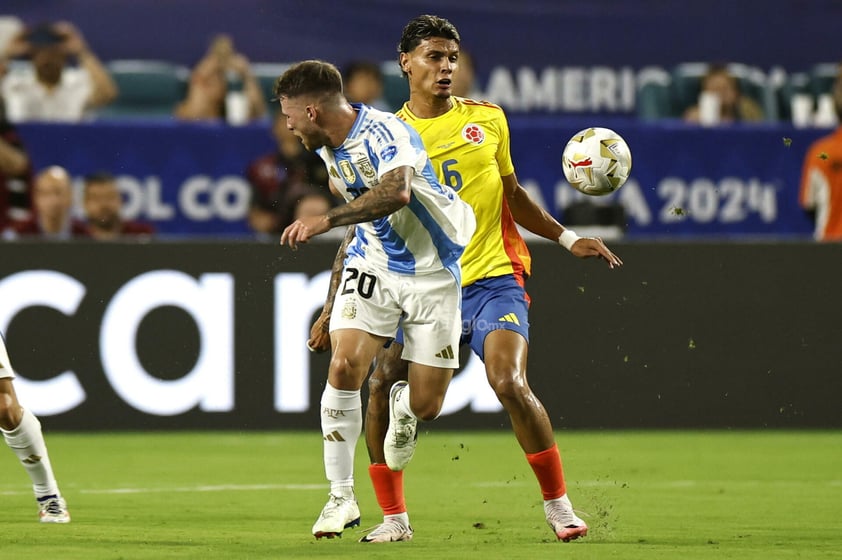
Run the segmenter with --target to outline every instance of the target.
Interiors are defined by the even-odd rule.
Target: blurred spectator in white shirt
[[[118,92],[116,84],[95,54],[91,51],[81,33],[70,23],[61,22],[22,29],[7,45],[4,54],[7,59],[22,58],[30,59],[31,65],[14,66],[2,82],[2,91],[6,104],[7,117],[12,122],[35,121],[80,121],[89,110],[106,104],[114,100]],[[74,66],[69,63],[74,59],[78,64]]]

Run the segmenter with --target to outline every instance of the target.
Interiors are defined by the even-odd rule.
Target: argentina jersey
[[[348,202],[375,188],[383,175],[400,167],[410,166],[414,171],[411,183],[411,196],[408,204],[394,213],[356,226],[355,239],[348,249],[347,257],[362,256],[373,264],[403,274],[422,274],[452,267],[457,264],[475,229],[473,210],[449,188],[440,184],[418,133],[394,115],[355,102],[354,107],[358,113],[355,123],[342,145],[336,148],[322,147],[317,151],[327,166],[334,185]]]

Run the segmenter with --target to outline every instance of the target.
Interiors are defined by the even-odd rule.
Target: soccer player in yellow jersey
[[[458,67],[460,38],[457,29],[444,18],[424,14],[408,22],[399,43],[399,64],[410,85],[410,98],[396,114],[419,132],[440,180],[455,190],[474,210],[478,228],[462,256],[462,338],[484,362],[489,383],[509,415],[516,436],[537,479],[543,496],[546,519],[558,538],[565,542],[587,535],[588,527],[574,512],[566,491],[560,455],[546,410],[530,389],[526,376],[529,298],[523,286],[531,267],[530,254],[515,225],[560,244],[579,257],[600,257],[613,269],[623,262],[597,238],[578,237],[572,230],[566,229],[532,200],[518,182],[510,154],[509,131],[505,114],[498,105],[451,96],[452,77]],[[369,380],[370,393],[366,417],[366,439],[372,463],[368,469],[385,521],[360,541],[364,542],[408,541],[412,535],[403,492],[403,469],[413,456],[416,434],[414,421],[403,413],[403,401],[413,400],[406,385],[407,363],[400,360],[400,336],[377,356],[377,368]],[[325,349],[328,343],[323,334],[332,304],[329,296],[325,311],[313,327],[309,344],[315,350]]]

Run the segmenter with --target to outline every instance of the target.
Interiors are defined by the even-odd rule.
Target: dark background
[[[527,287],[532,297],[529,378],[557,428],[797,428],[842,427],[842,401],[839,280],[842,276],[842,246],[805,244],[615,243],[612,247],[626,263],[622,269],[610,271],[602,262],[577,260],[555,245],[533,244],[535,272]],[[4,244],[0,279],[22,270],[51,269],[69,274],[86,285],[87,293],[73,318],[45,308],[30,308],[17,315],[8,327],[7,340],[18,373],[33,379],[50,377],[72,367],[89,396],[83,404],[70,412],[41,419],[53,429],[134,429],[171,428],[267,429],[308,428],[318,425],[318,402],[327,365],[327,355],[313,355],[310,411],[284,415],[273,410],[272,279],[278,272],[303,272],[312,275],[327,269],[336,247],[330,243],[309,245],[293,256],[273,244],[246,243],[76,244]],[[121,400],[108,385],[99,360],[98,331],[102,314],[110,298],[128,280],[147,270],[174,269],[196,276],[208,272],[230,272],[236,277],[235,325],[236,409],[229,413],[208,413],[195,410],[167,418],[140,413]],[[176,378],[190,370],[198,352],[198,331],[186,313],[167,306],[148,314],[136,339],[142,363],[159,377]],[[482,414],[463,411],[436,420],[437,429],[506,427],[509,421],[503,413]]]

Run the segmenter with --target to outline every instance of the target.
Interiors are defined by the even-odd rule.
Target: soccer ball
[[[630,150],[624,139],[617,133],[607,128],[591,127],[576,133],[565,146],[562,157],[562,165],[565,176],[570,185],[586,195],[601,196],[614,192],[624,184],[629,176],[632,162]]]

